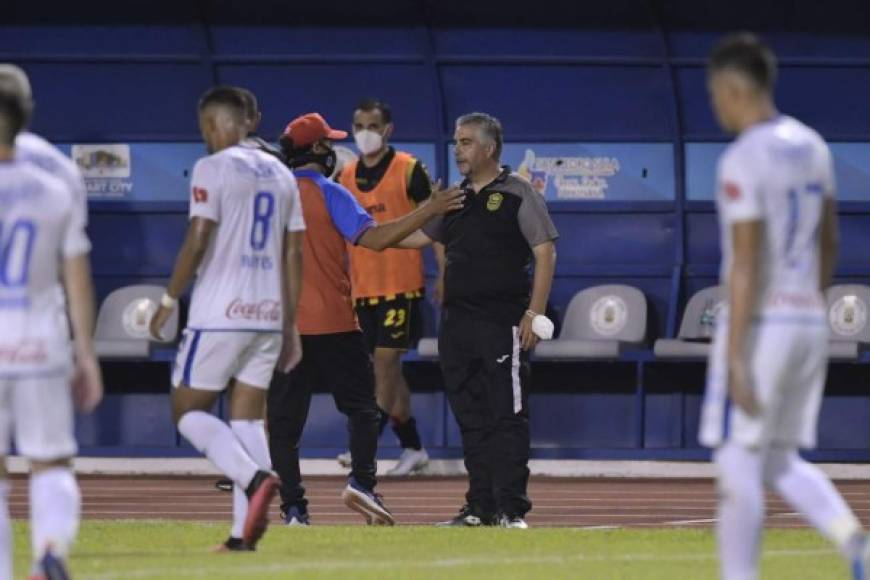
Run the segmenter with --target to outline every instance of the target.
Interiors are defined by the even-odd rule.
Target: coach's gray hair
[[[486,113],[478,112],[473,112],[459,117],[456,121],[456,127],[473,124],[479,128],[483,136],[491,141],[495,144],[494,159],[499,161],[503,146],[503,135],[502,126],[499,120],[495,117]]]

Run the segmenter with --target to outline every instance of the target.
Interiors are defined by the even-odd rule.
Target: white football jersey
[[[720,275],[723,284],[727,284],[732,260],[731,225],[737,222],[761,220],[764,224],[758,275],[758,294],[755,301],[757,313],[775,310],[811,310],[819,312],[824,304],[820,289],[820,251],[819,242],[825,198],[834,196],[835,185],[832,158],[826,143],[815,131],[797,120],[787,116],[780,116],[745,130],[728,148],[719,159],[717,182],[717,205],[721,236],[722,262]]]
[[[283,323],[282,292],[283,264],[282,260],[285,231],[303,231],[305,227],[296,179],[277,158],[241,143],[199,160],[193,169],[190,208],[190,216],[206,218],[217,223],[212,240],[199,270],[190,308],[188,327],[195,330],[227,330],[280,331]]]
[[[26,131],[19,133],[15,141],[15,154],[16,158],[32,163],[64,182],[73,194],[73,212],[71,216],[73,227],[69,228],[68,235],[81,236],[76,240],[70,240],[83,250],[79,253],[87,253],[91,246],[89,240],[85,234],[88,219],[87,200],[87,194],[84,181],[81,172],[74,162],[48,141],[37,135]]]
[[[74,220],[74,195],[63,181],[30,163],[18,159],[0,163],[0,377],[20,377],[68,372],[71,359],[69,333],[60,281],[61,260],[87,253],[89,246],[82,225]]]

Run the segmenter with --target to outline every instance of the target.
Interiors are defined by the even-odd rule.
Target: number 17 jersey
[[[193,292],[187,327],[196,330],[281,331],[283,322],[282,279],[284,273],[282,256],[285,231],[303,231],[305,227],[295,177],[279,160],[254,148],[241,144],[226,149],[199,160],[193,170],[189,217],[201,217],[218,223],[199,269]]]
[[[784,115],[756,125],[745,131],[725,152],[719,160],[717,206],[720,221],[722,258],[721,281],[727,285],[732,261],[731,225],[738,222],[760,220],[764,225],[758,265],[758,294],[755,298],[756,314],[778,311],[811,311],[818,315],[824,307],[820,289],[820,249],[819,240],[825,199],[834,195],[834,178],[831,154],[825,142],[814,130],[793,118]]]

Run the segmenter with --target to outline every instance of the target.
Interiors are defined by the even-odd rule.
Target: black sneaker
[[[233,490],[234,483],[231,479],[225,478],[221,478],[215,482],[215,488],[221,491],[228,492],[232,492]]]
[[[498,524],[496,516],[491,514],[484,514],[474,508],[467,503],[460,510],[457,516],[450,520],[436,523],[435,527],[474,527],[493,526]]]
[[[353,476],[348,479],[348,484],[342,494],[342,499],[347,507],[362,514],[368,525],[382,525],[391,526],[395,525],[395,520],[391,513],[384,505],[382,496],[376,493],[371,489],[364,486],[357,482]]]
[[[255,551],[255,546],[246,544],[242,539],[230,536],[224,543],[220,544],[212,550],[214,553],[231,552],[240,552]]]
[[[281,517],[285,525],[293,527],[294,526],[310,526],[310,518],[307,510],[296,505],[291,505],[286,510],[282,507],[281,512]]]

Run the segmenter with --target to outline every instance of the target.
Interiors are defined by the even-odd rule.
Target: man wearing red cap
[[[313,388],[318,385],[331,389],[338,409],[349,419],[349,446],[352,457],[350,477],[341,498],[348,507],[361,513],[369,524],[393,525],[394,519],[374,490],[379,419],[371,360],[355,316],[347,267],[347,243],[378,251],[394,246],[436,216],[461,207],[464,194],[457,188],[435,191],[429,200],[402,218],[379,224],[363,209],[347,189],[327,178],[334,170],[336,159],[331,140],[347,138],[347,132],[332,129],[318,113],[309,113],[291,121],[280,140],[287,164],[293,170],[298,182],[307,229],[303,245],[303,265],[302,288],[297,313],[297,324],[301,338],[303,361],[288,374],[277,371],[270,386],[267,409],[270,451],[274,468],[281,478],[282,517],[287,525],[308,525],[309,519],[299,466],[299,441],[308,413]]]

